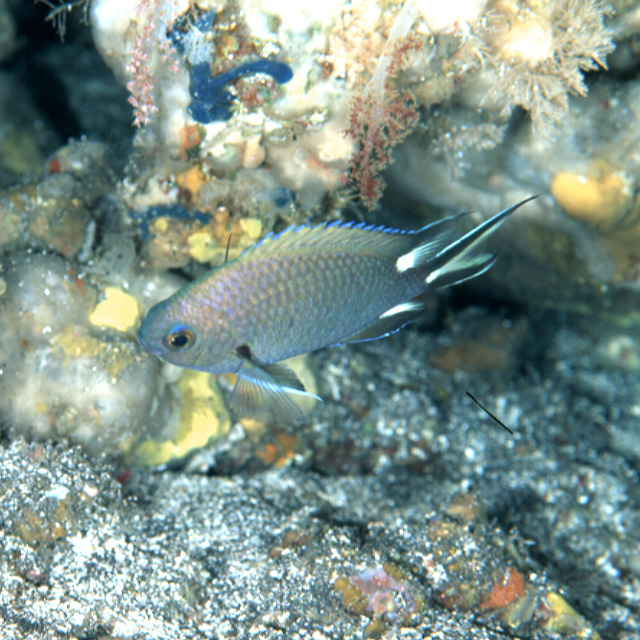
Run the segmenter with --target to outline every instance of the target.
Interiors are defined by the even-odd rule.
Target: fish
[[[495,263],[496,254],[476,251],[478,245],[533,196],[501,211],[463,235],[457,230],[464,215],[447,217],[416,230],[407,231],[361,223],[341,222],[296,226],[270,234],[238,256],[210,270],[149,310],[136,335],[142,348],[173,365],[215,374],[236,373],[238,378],[227,402],[233,413],[272,422],[297,423],[305,417],[293,398],[298,395],[322,399],[306,390],[292,370],[280,361],[329,346],[377,339],[396,332],[423,313],[423,303],[417,298],[426,292],[459,283],[483,274]]]

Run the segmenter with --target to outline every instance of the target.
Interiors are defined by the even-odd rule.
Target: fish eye
[[[178,351],[187,349],[192,346],[195,341],[195,333],[190,329],[182,327],[167,334],[163,340],[164,345],[169,349],[173,351]]]

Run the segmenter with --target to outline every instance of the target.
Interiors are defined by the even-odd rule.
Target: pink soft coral
[[[395,88],[394,79],[399,70],[405,65],[411,52],[422,49],[423,43],[416,37],[411,35],[410,30],[417,15],[412,3],[407,2],[399,13],[389,36],[385,50],[379,60],[372,78],[361,93],[352,99],[350,121],[346,134],[358,142],[359,146],[351,161],[350,179],[368,209],[373,209],[383,192],[384,182],[379,174],[390,162],[392,148],[404,139],[419,122],[417,103],[409,90]]]

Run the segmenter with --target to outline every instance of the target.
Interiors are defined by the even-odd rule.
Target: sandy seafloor
[[[2,441],[0,470],[1,530],[0,616],[3,638],[360,638],[372,617],[348,612],[334,581],[391,564],[408,591],[393,591],[402,600],[384,621],[384,638],[552,638],[561,636],[523,624],[501,624],[489,614],[442,605],[434,585],[471,600],[491,571],[516,570],[525,576],[534,598],[558,592],[606,638],[635,638],[640,632],[638,612],[640,560],[638,419],[640,386],[637,374],[599,366],[595,355],[602,344],[553,315],[536,322],[477,307],[455,311],[436,332],[405,331],[384,341],[324,351],[312,357],[325,401],[309,426],[298,430],[297,452],[280,467],[253,469],[242,437],[197,455],[185,470],[137,471],[120,485],[113,464],[87,459],[78,448]],[[479,373],[442,371],[429,363],[462,346],[467,355],[480,344],[463,338],[491,330],[512,336],[517,326],[521,338],[507,348],[499,339],[495,350],[506,356],[501,365]],[[513,437],[490,420],[464,393],[469,389],[514,430]],[[48,517],[66,529],[56,538],[54,526],[27,514],[43,514],[61,495],[67,499],[63,510]],[[430,559],[447,567],[448,576],[430,572]],[[593,637],[583,630],[571,637]]]
[[[586,329],[569,316],[499,306],[477,296],[470,307],[459,294],[458,304],[427,324],[417,325],[383,341],[321,351],[310,358],[324,402],[298,430],[268,432],[255,441],[236,426],[229,436],[173,468],[126,470],[112,460],[89,458],[80,449],[61,444],[0,439],[0,638],[43,638],[183,640],[193,638],[335,639],[377,633],[387,638],[580,638],[631,639],[640,637],[640,377],[635,369],[612,366],[615,334],[604,326]],[[118,140],[128,135],[126,94],[114,85],[73,81],[88,72],[72,49],[44,48],[9,70],[15,82],[59,64],[59,92],[38,96],[50,119],[59,108],[58,143],[91,127]],[[470,400],[469,391],[514,430],[509,435]],[[524,582],[519,591],[506,589],[515,574]],[[118,93],[118,100],[101,100],[102,91]],[[564,624],[550,621],[564,610]]]

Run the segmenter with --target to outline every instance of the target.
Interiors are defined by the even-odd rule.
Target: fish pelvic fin
[[[426,227],[417,234],[424,234],[425,240],[408,252],[400,256],[396,262],[396,268],[400,273],[409,269],[423,269],[426,274],[425,280],[430,288],[440,288],[459,283],[482,274],[494,264],[497,255],[486,253],[473,253],[477,245],[497,229],[515,210],[538,196],[535,195],[505,209],[454,241],[450,241],[458,221],[459,217],[450,217]]]
[[[304,390],[304,386],[290,368],[282,364],[259,366],[249,360],[244,360],[241,368],[237,373],[237,380],[228,402],[229,408],[236,414],[272,423],[297,424],[303,421],[304,413],[291,397],[296,395],[310,397],[321,401],[320,397]]]

